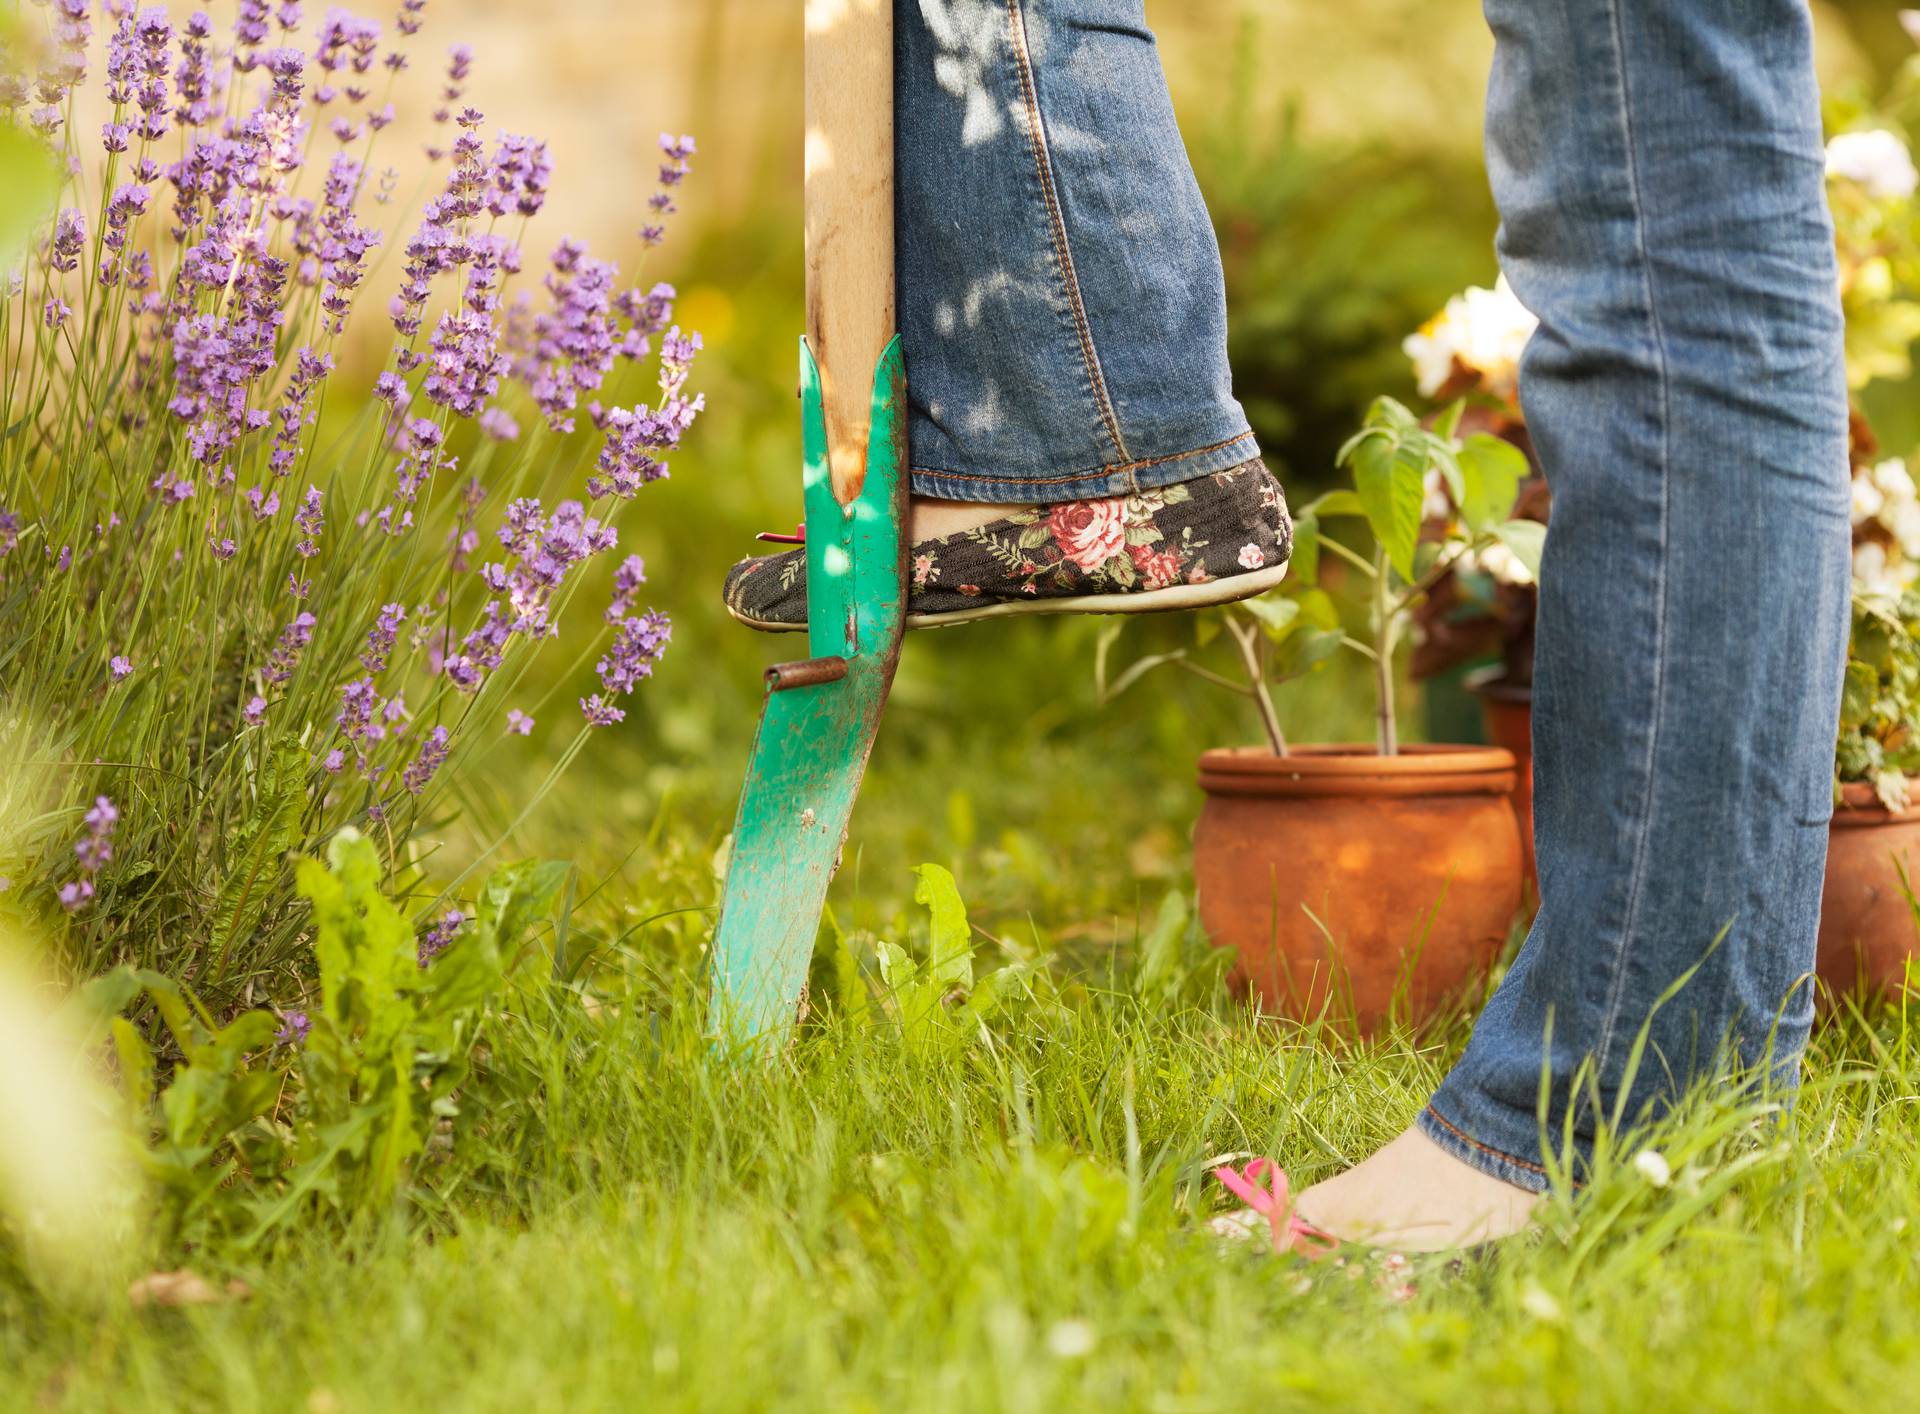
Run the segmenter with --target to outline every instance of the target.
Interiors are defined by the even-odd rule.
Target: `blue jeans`
[[[1213,230],[1183,146],[1142,0],[896,0],[896,108],[899,323],[909,370],[911,485],[916,494],[954,499],[1020,503],[1069,501],[1183,482],[1238,465],[1259,454],[1245,414],[1233,397],[1227,361],[1224,287]]]
[[[1522,403],[1555,499],[1543,573],[1535,675],[1536,838],[1543,904],[1527,943],[1420,1122],[1431,1138],[1474,1166],[1531,1189],[1545,1186],[1544,1138],[1569,1118],[1582,1143],[1595,1132],[1582,1066],[1607,1113],[1646,1114],[1732,1056],[1792,1082],[1813,1013],[1810,988],[1849,597],[1847,401],[1809,22],[1804,0],[1485,0],[1499,42],[1489,101],[1488,166],[1503,218],[1500,259],[1520,297],[1542,320],[1522,367]],[[1188,479],[1252,455],[1253,443],[1228,384],[1218,261],[1137,0],[903,0],[899,8],[900,290],[914,407],[912,447],[917,492],[989,500],[1050,500]]]
[[[1544,1186],[1539,1100],[1545,1070],[1552,1133],[1571,1112],[1577,1138],[1590,1139],[1596,1117],[1570,1087],[1588,1060],[1604,1105],[1634,1119],[1731,1058],[1793,1081],[1814,1010],[1810,985],[1832,797],[1832,762],[1849,616],[1849,477],[1842,333],[1807,6],[1794,0],[1485,0],[1498,43],[1488,105],[1488,168],[1502,216],[1500,260],[1518,295],[1543,321],[1522,362],[1523,408],[1555,498],[1543,569],[1534,694],[1536,840],[1543,903],[1529,939],[1420,1123],[1441,1146],[1512,1183]],[[1645,1057],[1630,1075],[1630,1054],[1644,1027]]]

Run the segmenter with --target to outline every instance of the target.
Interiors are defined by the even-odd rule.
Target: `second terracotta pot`
[[[1903,985],[1908,959],[1915,957],[1920,934],[1901,885],[1900,868],[1904,867],[1909,885],[1920,890],[1920,809],[1895,816],[1880,803],[1867,783],[1846,784],[1831,824],[1820,924],[1817,971],[1823,983],[1839,995],[1897,991]]]
[[[1350,1015],[1364,1031],[1388,1017],[1399,994],[1416,1020],[1485,971],[1499,954],[1522,899],[1522,849],[1511,801],[1517,765],[1509,751],[1486,747],[1417,746],[1391,758],[1359,746],[1308,746],[1282,758],[1260,749],[1210,751],[1200,759],[1200,785],[1208,797],[1194,835],[1200,917],[1214,943],[1237,949],[1236,980],[1256,991],[1267,1010],[1290,1016]]]
[[[1489,674],[1469,678],[1467,686],[1479,698],[1488,735],[1496,745],[1512,752],[1517,766],[1513,803],[1521,834],[1527,876],[1538,888],[1532,824],[1533,775],[1531,741],[1531,684],[1510,682],[1498,667]]]

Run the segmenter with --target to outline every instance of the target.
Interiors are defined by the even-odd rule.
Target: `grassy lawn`
[[[1203,747],[1252,737],[1239,702],[1173,678],[1102,707],[1092,685],[1093,623],[1024,626],[912,640],[816,960],[811,1015],[794,1049],[768,1072],[716,1066],[695,1025],[716,868],[756,709],[757,668],[784,647],[723,628],[712,600],[718,569],[788,474],[784,436],[720,445],[667,487],[659,528],[710,520],[721,533],[644,543],[678,636],[643,713],[527,811],[551,744],[505,740],[467,773],[431,867],[442,878],[476,858],[561,857],[580,866],[575,932],[595,950],[572,984],[529,993],[492,1020],[468,1109],[480,1117],[450,1155],[419,1167],[395,1216],[348,1232],[314,1224],[249,1250],[220,1243],[152,1258],[251,1286],[250,1300],[181,1310],[132,1310],[122,1298],[54,1305],[0,1278],[0,1408],[257,1410],[759,1408],[986,1409],[1898,1407],[1920,1371],[1920,1286],[1909,1219],[1920,1207],[1920,1155],[1909,1110],[1920,1083],[1915,1031],[1896,1010],[1824,1029],[1793,1113],[1757,1097],[1698,1105],[1657,1133],[1614,1137],[1592,1189],[1549,1206],[1542,1238],[1476,1264],[1306,1266],[1219,1243],[1204,1227],[1223,1199],[1204,1171],[1219,1156],[1273,1153],[1302,1184],[1360,1157],[1404,1127],[1465,1037],[1470,1016],[1363,1045],[1251,1018],[1227,996],[1189,924],[1192,762]],[[932,859],[954,871],[976,927],[977,968],[1028,968],[1011,1005],[971,1031],[901,1028],[886,1008],[874,957],[883,938],[926,952],[910,867]],[[1353,680],[1326,674],[1287,705],[1299,740],[1361,734],[1365,697]],[[1189,623],[1131,627],[1122,657],[1187,642]],[[1651,1145],[1674,1175],[1659,1189],[1630,1161]],[[720,482],[732,467],[766,479],[752,497]],[[841,936],[862,974],[857,994],[837,964]]]
[[[1220,1200],[1201,1172],[1219,1153],[1275,1152],[1306,1181],[1394,1134],[1438,1075],[1452,1037],[1349,1048],[1214,1007],[1156,1004],[1072,984],[1048,988],[987,1038],[905,1040],[889,1029],[823,1023],[772,1073],[742,1075],[708,1063],[698,1042],[636,1011],[563,1009],[496,1034],[496,1068],[526,1071],[490,1121],[494,1146],[424,1232],[301,1237],[263,1258],[198,1253],[196,1265],[252,1284],[251,1301],[192,1310],[51,1313],[9,1297],[0,1326],[0,1406],[104,1409],[1097,1408],[1900,1408],[1920,1366],[1912,1216],[1920,1206],[1920,1168],[1907,1112],[1920,1071],[1907,1030],[1894,1019],[1826,1031],[1793,1119],[1779,1129],[1761,1107],[1704,1107],[1622,1151],[1657,1144],[1674,1176],[1660,1191],[1632,1164],[1614,1164],[1578,1202],[1554,1201],[1540,1241],[1464,1267],[1309,1266],[1219,1244],[1199,1222]]]

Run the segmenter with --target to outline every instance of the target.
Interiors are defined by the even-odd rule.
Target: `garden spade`
[[[904,362],[894,330],[893,71],[891,0],[808,0],[805,6],[807,335],[800,349],[809,658],[768,668],[765,701],[740,800],[714,944],[711,1027],[728,1045],[767,1048],[781,1044],[795,1019],[825,899],[897,665],[907,605],[905,520],[908,484]]]

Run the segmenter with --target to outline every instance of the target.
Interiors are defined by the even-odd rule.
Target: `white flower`
[[[1919,493],[1904,461],[1899,458],[1891,458],[1873,467],[1869,474],[1875,486],[1889,499],[1913,501]]]
[[[1526,586],[1534,583],[1534,577],[1524,562],[1504,543],[1496,542],[1477,552],[1463,555],[1459,562],[1460,568],[1470,571],[1477,570],[1493,579],[1498,584],[1513,586]]]
[[[1057,1321],[1049,1330],[1047,1341],[1050,1352],[1059,1359],[1071,1359],[1086,1356],[1092,1352],[1097,1342],[1097,1332],[1091,1323],[1083,1319],[1071,1318]]]
[[[1539,322],[1520,302],[1503,274],[1492,290],[1473,286],[1449,300],[1444,310],[1403,341],[1403,350],[1413,362],[1420,393],[1433,398],[1453,375],[1455,360],[1480,376],[1491,392],[1510,397],[1516,388],[1519,359]]]
[[[1899,21],[1909,37],[1916,45],[1920,45],[1920,10],[1913,10],[1909,9],[1898,12]]]
[[[1856,589],[1866,593],[1898,593],[1901,587],[1898,578],[1890,572],[1884,546],[1877,542],[1869,542],[1855,547],[1853,551],[1853,576]]]
[[[1257,545],[1248,542],[1240,551],[1238,555],[1238,562],[1241,567],[1248,569],[1260,568],[1265,562],[1264,554]]]
[[[1664,1189],[1671,1181],[1670,1163],[1657,1151],[1649,1149],[1640,1151],[1632,1162],[1634,1167],[1655,1189]]]
[[[1537,1320],[1550,1323],[1557,1323],[1563,1319],[1564,1312],[1558,1300],[1533,1280],[1529,1279],[1521,1290],[1519,1298],[1521,1308]]]
[[[1908,501],[1894,506],[1891,516],[1883,516],[1882,521],[1893,534],[1903,554],[1910,560],[1920,560],[1920,503]]]
[[[1858,525],[1875,520],[1886,502],[1884,495],[1874,481],[1867,477],[1856,477],[1852,483],[1852,523]]]
[[[1837,135],[1827,144],[1827,174],[1856,182],[1875,200],[1911,197],[1920,183],[1920,178],[1904,140],[1890,130],[1877,129]]]

